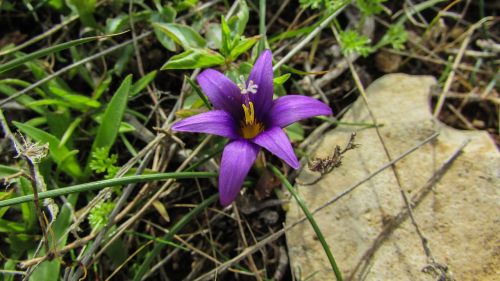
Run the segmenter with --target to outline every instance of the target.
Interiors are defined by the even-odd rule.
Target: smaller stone
[[[387,51],[382,50],[376,54],[375,59],[376,63],[376,67],[381,71],[385,73],[392,73],[397,71],[401,65],[402,59],[400,55],[391,53]]]

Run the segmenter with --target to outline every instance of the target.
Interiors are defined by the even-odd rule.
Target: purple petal
[[[254,104],[257,118],[262,120],[266,113],[268,112],[272,105],[273,94],[274,90],[273,81],[272,54],[270,50],[266,49],[262,53],[257,60],[248,78],[247,85],[251,81],[258,86],[256,94],[250,94],[250,98],[251,98]]]
[[[290,142],[287,136],[283,130],[279,127],[273,127],[263,132],[251,140],[256,144],[266,149],[275,155],[280,158],[293,168],[298,169],[300,165],[294,152]]]
[[[271,109],[266,118],[269,127],[275,126],[284,127],[300,120],[311,117],[321,115],[331,115],[332,111],[329,106],[320,101],[310,97],[299,95],[288,95],[276,99]]]
[[[221,205],[226,206],[230,204],[237,196],[244,180],[256,158],[259,151],[259,147],[252,143],[244,139],[240,139],[238,140],[234,140],[230,142],[225,146],[222,157],[219,176],[219,193]]]
[[[238,86],[228,78],[218,71],[211,69],[206,69],[196,77],[203,91],[208,97],[212,104],[218,109],[224,110],[230,113],[236,119],[240,119],[242,112],[242,107],[241,92]]]
[[[232,139],[239,138],[238,129],[235,122],[233,118],[230,114],[223,110],[214,110],[195,115],[179,121],[174,124],[171,128],[172,130],[186,132],[192,132],[205,133],[212,134],[225,137]]]

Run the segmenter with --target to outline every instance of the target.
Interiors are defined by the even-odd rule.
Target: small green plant
[[[109,214],[111,213],[115,206],[115,203],[111,202],[102,202],[94,207],[90,212],[89,216],[88,217],[88,221],[93,231],[98,231],[102,229],[107,223]]]
[[[356,0],[356,5],[361,12],[366,16],[377,14],[378,14],[384,10],[384,8],[381,3],[388,1],[386,0]]]
[[[404,45],[406,42],[408,38],[407,32],[405,30],[403,24],[393,24],[395,25],[391,25],[386,33],[382,38],[376,45],[375,48],[377,49],[386,45],[391,45],[392,48],[397,50],[404,49]]]
[[[370,45],[371,40],[366,36],[362,35],[357,32],[353,30],[348,30],[340,33],[340,38],[341,42],[342,50],[345,54],[358,53],[365,57],[372,53],[373,49]]]
[[[317,0],[301,0],[299,1],[301,8],[306,9],[318,9],[326,7],[331,6],[333,1]]]
[[[301,8],[306,9],[310,9],[315,10],[317,9],[326,11],[327,13],[331,13],[331,12],[336,10],[342,6],[344,1],[324,0],[301,0],[299,1]]]
[[[106,173],[105,178],[113,178],[120,168],[114,165],[117,163],[118,158],[118,154],[113,154],[109,155],[109,148],[102,147],[96,149],[96,151],[92,153],[92,159],[89,165],[92,170],[98,173]]]

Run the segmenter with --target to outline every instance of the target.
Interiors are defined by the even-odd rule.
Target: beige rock
[[[436,261],[447,266],[452,277],[458,280],[500,280],[500,156],[496,147],[486,132],[478,131],[461,131],[450,128],[443,124],[434,124],[430,110],[429,99],[430,87],[437,83],[433,77],[392,74],[379,79],[367,89],[369,104],[378,122],[383,125],[380,130],[390,153],[394,158],[424,140],[437,129],[440,133],[436,143],[425,145],[396,164],[401,177],[402,185],[410,197],[419,191],[448,157],[466,140],[471,141],[441,179],[414,209],[414,216],[425,237]],[[360,280],[436,280],[436,276],[421,271],[429,262],[424,252],[421,241],[409,218],[383,239],[371,258],[362,258],[373,246],[385,223],[405,209],[402,197],[393,173],[390,167],[335,203],[315,215],[319,225],[329,244],[345,279]],[[331,155],[335,145],[344,145],[350,133],[356,130],[359,147],[346,153],[342,164],[314,185],[298,185],[298,190],[311,210],[321,205],[351,185],[363,179],[388,162],[374,128],[362,129],[352,126],[341,126],[323,135],[314,156],[323,157]],[[309,223],[302,223],[287,233],[291,261],[295,273],[299,272],[303,279],[311,275],[311,280],[335,280],[326,256]],[[356,102],[342,120],[348,122],[372,122],[361,99]],[[292,223],[303,216],[299,207],[294,203],[287,215],[287,223]],[[298,178],[298,182],[309,183],[320,175],[305,168]]]

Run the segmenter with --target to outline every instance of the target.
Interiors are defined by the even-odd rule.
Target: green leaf
[[[327,256],[337,281],[342,281],[343,279],[334,257],[329,246],[316,221],[312,213],[310,212],[302,198],[296,190],[290,183],[287,179],[274,165],[270,164],[270,168],[288,190],[294,198],[302,210],[311,225]]]
[[[66,130],[70,125],[74,118],[68,110],[58,110],[54,111],[48,111],[46,115],[45,115],[50,133],[60,140],[62,139],[64,134]],[[68,145],[66,145],[70,150],[71,148],[72,139],[68,139]]]
[[[198,0],[180,0],[178,1],[173,1],[175,4],[175,10],[179,12],[192,8],[194,8],[198,2]]]
[[[88,221],[93,231],[98,231],[102,229],[108,222],[108,217],[110,213],[111,213],[115,206],[115,202],[102,202],[93,207],[90,212],[88,217]]]
[[[150,22],[155,23],[153,22],[162,23],[169,23],[173,22],[176,16],[176,10],[169,6],[162,6],[159,0],[155,0],[155,5],[157,8],[158,12],[153,12],[150,17]],[[154,32],[156,37],[161,44],[168,50],[175,52],[176,50],[176,46],[174,41],[162,31],[160,29],[154,28]]]
[[[3,165],[0,164],[0,178],[2,178],[19,172],[21,170],[19,169],[14,167]]]
[[[285,131],[292,142],[298,141],[302,141],[304,138],[304,131],[302,125],[299,123],[293,123],[285,128]]]
[[[131,90],[130,97],[132,97],[138,94],[148,85],[153,81],[156,76],[157,72],[156,70],[149,73],[140,79],[132,85]]]
[[[209,49],[191,49],[180,54],[176,55],[172,57],[162,66],[161,70],[172,69],[188,69],[203,68],[222,64],[226,61],[223,56],[217,52],[213,51]]]
[[[391,44],[392,48],[397,50],[404,49],[404,45],[407,41],[408,35],[404,27],[403,23],[398,23],[400,24],[394,24],[390,26],[388,30],[382,38],[376,45],[376,46],[373,48],[378,49],[386,45]]]
[[[33,228],[37,221],[35,206],[33,202],[27,202],[29,203],[25,203],[21,204],[21,209],[23,220],[25,227],[27,230],[31,230]],[[20,177],[19,182],[21,187],[22,195],[28,195],[33,193],[33,188],[30,181],[24,177]]]
[[[358,53],[364,57],[368,56],[374,49],[370,46],[370,40],[367,36],[359,34],[359,33],[353,30],[348,30],[340,33],[341,47],[344,54]]]
[[[51,86],[49,88],[52,93],[59,97],[64,101],[68,102],[69,105],[74,108],[79,109],[84,111],[88,109],[89,107],[96,108],[100,107],[101,104],[97,101],[91,98],[82,95],[76,94],[73,93],[64,89]]]
[[[205,36],[207,40],[207,46],[212,49],[221,49],[222,45],[222,34],[221,25],[216,23],[214,23],[208,25],[207,30]]]
[[[98,100],[107,89],[112,81],[112,75],[108,72],[105,79],[100,81],[99,82],[92,95],[92,96],[94,100]]]
[[[206,46],[206,42],[204,38],[199,35],[196,31],[189,26],[175,23],[161,23],[155,22],[151,25],[156,29],[164,33],[168,36],[178,44],[180,45],[186,50],[193,48],[203,48]]]
[[[96,0],[70,0],[66,2],[71,8],[77,12],[80,17],[81,22],[86,26],[95,28],[99,26],[98,25],[95,20],[93,16],[93,13],[95,9],[96,5]]]
[[[175,43],[171,38],[164,33],[158,29],[154,29],[154,32],[157,39],[167,50],[174,52],[177,50]]]
[[[118,16],[114,18],[110,18],[106,19],[105,33],[114,33],[121,32],[125,31],[130,28],[130,18],[128,14],[119,14]],[[152,15],[152,11],[139,11],[132,14],[132,18],[134,23],[138,23],[138,22],[146,20]]]
[[[82,118],[80,117],[78,117],[74,119],[66,129],[64,133],[63,133],[61,137],[60,144],[61,146],[66,145],[66,144],[71,138],[75,130],[80,124],[82,120]]]
[[[61,12],[65,6],[65,4],[63,0],[48,0],[47,4],[51,7]]]
[[[29,120],[24,123],[34,127],[39,127],[43,125],[47,124],[47,117],[43,116],[45,117],[36,117]]]
[[[312,32],[312,31],[320,24],[316,23],[313,25],[302,28],[283,32],[275,36],[268,40],[270,44],[278,41],[296,37],[304,36],[307,34]]]
[[[239,0],[239,9],[237,14],[229,19],[228,22],[230,29],[232,32],[233,36],[237,37],[241,36],[244,32],[249,18],[249,12],[247,4],[245,0]]]
[[[44,113],[44,109],[40,107],[31,104],[36,100],[31,97],[27,95],[22,95],[16,98],[15,99],[15,100],[24,106],[32,110],[37,113],[42,114]],[[1,81],[0,82],[0,93],[5,94],[3,95],[10,96],[16,94],[18,91],[14,88],[8,85],[2,84],[3,80]]]
[[[95,82],[92,77],[91,70],[84,65],[80,65],[70,70],[69,75],[72,79],[77,73],[92,89],[95,88]],[[74,63],[75,62],[79,61],[88,56],[83,51],[79,50],[75,47],[71,47],[70,50],[71,57]]]
[[[238,56],[245,52],[254,46],[254,44],[258,42],[258,40],[262,37],[259,35],[253,37],[241,39],[239,43],[233,48],[232,48],[230,52],[230,56],[229,56],[231,60],[235,60]]]
[[[74,177],[79,178],[83,175],[79,165],[75,155],[71,155],[71,151],[65,146],[60,146],[60,141],[54,136],[40,129],[19,122],[13,121],[13,124],[22,132],[37,142],[49,145],[49,154],[54,161],[58,165],[61,170],[70,175]]]
[[[227,57],[229,55],[232,48],[231,39],[231,31],[227,22],[224,16],[222,16],[221,19],[221,37],[222,39],[221,44],[221,48],[220,50],[223,55]]]
[[[135,127],[134,127],[129,123],[122,121],[121,121],[118,129],[118,133],[126,133],[135,131]],[[102,124],[103,116],[104,115],[97,115],[94,120],[99,124]]]
[[[113,96],[106,109],[103,116],[102,121],[98,129],[92,148],[92,153],[97,148],[103,148],[101,147],[109,148],[114,144],[123,115],[126,108],[131,87],[132,75],[128,75],[124,80]]]
[[[363,14],[363,15],[368,16],[376,14],[378,14],[384,10],[382,3],[388,1],[386,0],[356,0],[356,5]]]
[[[7,220],[1,219],[0,220],[0,233],[23,232],[25,232],[26,231],[24,225],[21,223]]]
[[[14,259],[13,260],[11,256],[10,258],[9,258],[5,260],[4,261],[3,269],[7,271],[9,270],[13,271],[18,270],[17,265],[18,265],[18,261]],[[4,274],[3,277],[4,278],[3,281],[13,281],[15,276],[15,275]],[[1,7],[0,5],[0,9],[1,11]]]
[[[290,73],[286,73],[286,74],[276,77],[273,79],[273,83],[276,87],[277,86],[284,84],[291,76],[291,74]]]
[[[57,99],[44,99],[40,100],[34,101],[28,104],[30,108],[31,107],[38,107],[50,105],[57,105],[66,108],[73,108],[82,109],[79,107],[74,107],[73,105],[66,101],[64,101]]]
[[[132,75],[128,75],[121,84],[113,96],[106,108],[92,146],[90,156],[98,148],[111,148],[115,141],[119,131],[120,126],[127,104],[132,82]],[[89,157],[86,170],[87,171],[89,170],[88,165],[91,157]]]

